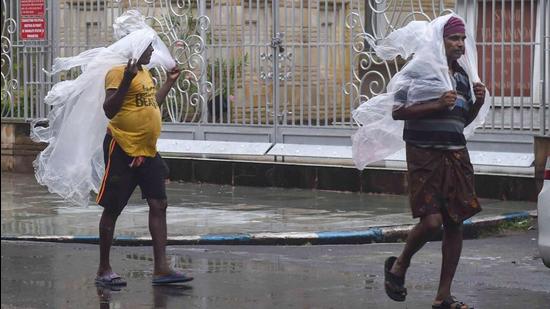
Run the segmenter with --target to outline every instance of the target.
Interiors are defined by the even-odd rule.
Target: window
[[[516,0],[508,1],[497,1],[486,0],[477,2],[477,31],[476,35],[480,77],[493,95],[505,97],[518,96],[526,97],[531,96],[532,90],[533,67],[536,61],[534,54],[536,42],[535,30],[536,26],[536,2]]]
[[[99,23],[97,22],[86,22],[86,32],[85,36],[86,40],[85,43],[88,49],[89,48],[94,47],[99,44],[101,43],[100,38],[100,30]]]

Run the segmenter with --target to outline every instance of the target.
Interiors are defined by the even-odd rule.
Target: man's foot
[[[192,281],[195,278],[188,276],[187,276],[181,272],[173,270],[172,269],[169,273],[165,274],[161,274],[153,275],[152,284],[155,285],[169,284],[176,283],[180,283]]]
[[[473,307],[471,307],[462,302],[457,300],[455,296],[450,296],[448,297],[442,301],[440,301],[436,300],[432,305],[432,309],[473,309]]]
[[[386,259],[384,266],[384,285],[386,294],[393,300],[401,302],[406,300],[407,290],[404,286],[405,278],[404,276],[397,276],[390,271],[397,258],[393,256]]]
[[[128,284],[127,283],[121,276],[116,273],[111,271],[111,272],[106,273],[101,275],[97,275],[95,279],[95,283],[98,285],[105,286],[125,286]]]
[[[409,264],[405,265],[401,262],[400,262],[399,258],[396,258],[390,270],[391,273],[399,277],[405,277],[405,275],[409,266]]]

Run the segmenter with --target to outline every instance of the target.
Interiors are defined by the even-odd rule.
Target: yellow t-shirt
[[[130,156],[134,157],[141,156],[154,157],[156,154],[156,143],[161,131],[161,117],[160,110],[156,101],[156,90],[150,72],[145,68],[139,71],[132,81],[119,112],[111,119],[108,125],[113,137],[123,150]],[[107,73],[105,80],[105,89],[118,89],[123,77],[125,65],[121,65],[113,68]]]

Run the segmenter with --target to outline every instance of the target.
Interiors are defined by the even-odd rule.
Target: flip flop
[[[460,309],[464,307],[465,305],[468,309],[472,309],[474,308],[462,302],[457,300],[457,298],[451,295],[438,304],[433,304],[432,307],[434,309]]]
[[[99,285],[106,286],[126,286],[127,282],[119,275],[113,272],[110,273],[102,276],[97,276],[95,279],[95,283]]]
[[[401,302],[405,301],[407,293],[407,289],[404,287],[405,279],[404,277],[399,277],[390,272],[393,265],[398,258],[394,256],[390,256],[392,257],[387,258],[384,265],[384,277],[385,275],[384,283],[385,291],[389,298],[395,301]]]
[[[154,276],[152,280],[152,284],[155,285],[169,284],[176,283],[180,283],[192,281],[195,278],[184,275],[182,272],[175,271],[167,275],[158,276]]]

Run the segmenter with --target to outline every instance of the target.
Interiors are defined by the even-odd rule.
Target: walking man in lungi
[[[444,93],[439,99],[412,105],[394,110],[392,115],[395,120],[405,120],[403,138],[406,143],[406,152],[408,171],[409,198],[413,217],[421,219],[408,235],[405,247],[399,257],[389,257],[385,263],[385,290],[389,297],[397,301],[404,301],[406,297],[405,276],[413,256],[428,241],[443,228],[442,249],[442,264],[438,290],[432,308],[441,308],[465,309],[471,307],[457,300],[451,293],[451,286],[460,257],[462,246],[462,222],[482,210],[474,189],[474,175],[463,133],[464,127],[474,120],[484,102],[486,89],[482,83],[473,83],[473,94],[470,85],[470,78],[457,61],[465,52],[465,26],[461,18],[451,17],[445,25],[443,31],[444,44],[449,70],[455,89]],[[407,89],[396,93],[396,102],[407,102]]]

